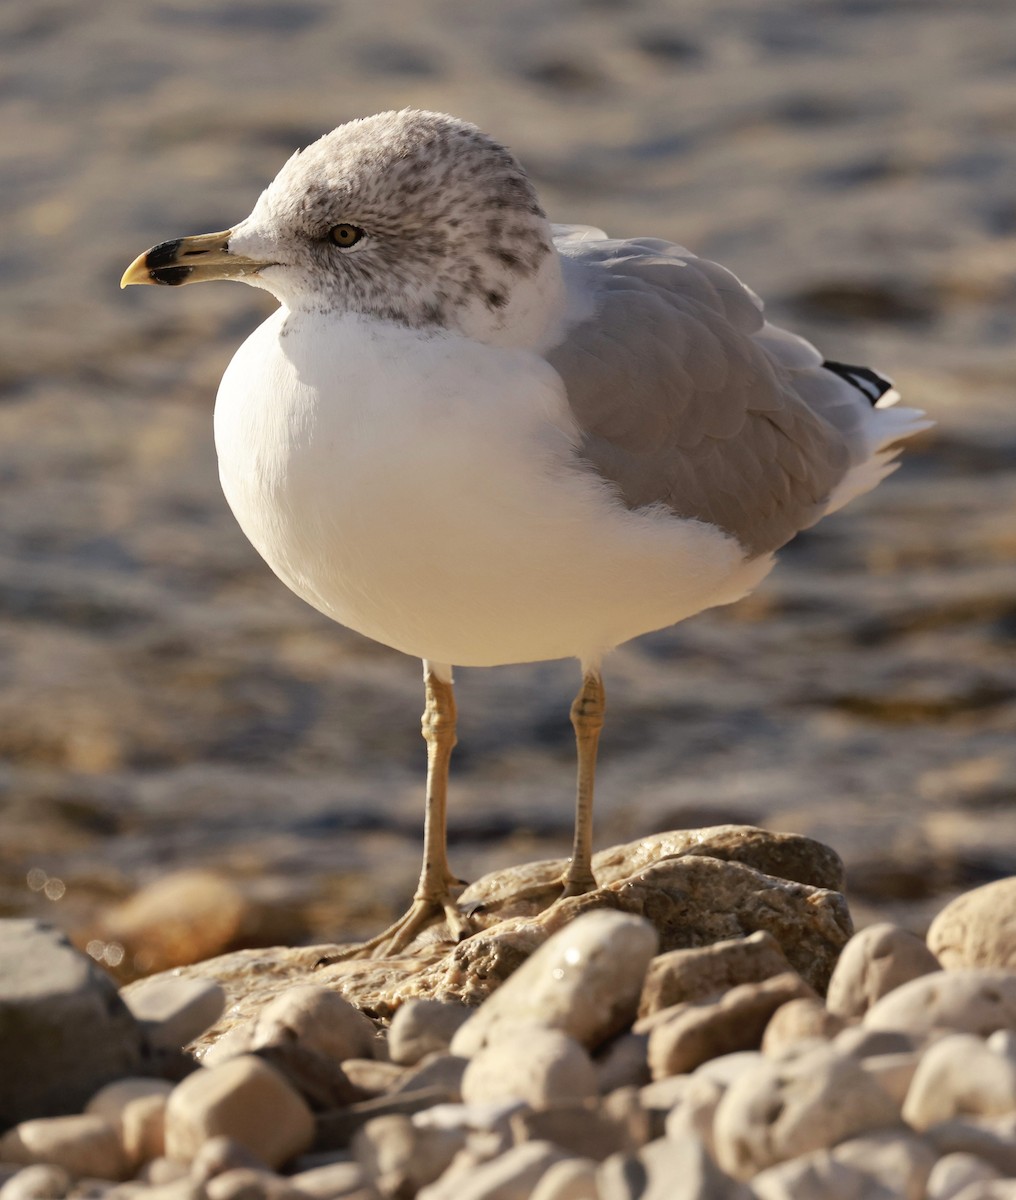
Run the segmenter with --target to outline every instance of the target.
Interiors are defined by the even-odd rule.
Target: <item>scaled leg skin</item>
[[[464,884],[451,873],[447,857],[447,788],[450,758],[456,742],[456,708],[452,681],[444,681],[425,663],[425,685],[426,703],[422,721],[422,732],[427,744],[428,763],[423,862],[419,882],[410,908],[399,920],[372,939],[347,951],[322,959],[319,966],[354,957],[384,957],[397,955],[409,945],[424,928],[443,917],[447,920],[454,942],[475,932],[455,903],[455,897]]]
[[[577,795],[573,851],[565,877],[562,897],[577,896],[595,889],[596,884],[592,869],[592,820],[596,763],[599,738],[604,723],[605,693],[599,669],[585,672],[582,687],[571,707],[571,720],[575,731],[577,752]]]

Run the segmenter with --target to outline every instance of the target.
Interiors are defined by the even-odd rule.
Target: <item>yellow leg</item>
[[[592,670],[585,674],[582,687],[571,707],[571,720],[575,731],[577,751],[577,795],[573,851],[566,875],[563,897],[581,895],[595,888],[596,884],[592,869],[592,821],[595,773],[598,744],[604,721],[605,695],[602,679],[598,671]]]

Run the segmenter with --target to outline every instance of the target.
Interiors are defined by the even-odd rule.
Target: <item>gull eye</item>
[[[352,224],[343,223],[332,227],[329,233],[330,239],[338,246],[344,249],[352,247],[364,237],[364,230]]]

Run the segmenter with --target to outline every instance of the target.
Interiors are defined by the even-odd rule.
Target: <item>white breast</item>
[[[590,663],[621,641],[744,594],[767,572],[768,560],[745,564],[738,544],[711,526],[651,511],[630,512],[573,456],[574,434],[559,378],[544,360],[526,351],[490,347],[455,336],[424,334],[393,325],[280,310],[244,342],[223,377],[214,416],[222,486],[241,527],[274,571],[292,590],[330,617],[378,641],[442,664],[483,665],[576,656]]]

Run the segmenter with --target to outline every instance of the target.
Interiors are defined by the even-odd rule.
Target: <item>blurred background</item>
[[[235,224],[292,151],[349,118],[407,105],[455,112],[510,145],[530,170],[553,218],[674,239],[730,267],[765,297],[771,317],[814,339],[831,358],[879,366],[938,421],[887,484],[794,542],[755,597],[626,646],[606,664],[609,710],[596,797],[598,847],[663,829],[739,821],[815,835],[844,855],[857,924],[888,916],[918,931],[953,892],[1016,870],[1016,59],[1011,0],[512,0],[94,0],[6,0],[0,11],[2,203],[0,377],[0,912],[50,918],[123,978],[244,944],[327,940],[374,931],[404,905],[418,874],[424,766],[420,664],[332,625],[287,592],[244,541],[218,491],[210,418],[217,381],[237,344],[272,308],[269,296],[237,285],[117,291],[122,268],[155,241]],[[569,850],[574,752],[567,710],[579,676],[573,662],[459,673],[460,736],[451,789],[452,863],[464,876]]]

